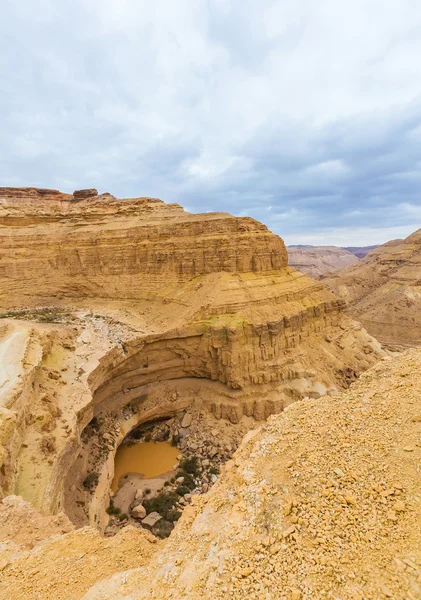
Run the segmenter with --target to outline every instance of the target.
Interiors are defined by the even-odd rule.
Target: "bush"
[[[97,486],[99,480],[99,476],[97,472],[92,472],[87,475],[83,481],[83,485],[86,490],[91,491]]]
[[[122,521],[128,519],[128,515],[126,513],[122,513],[120,514],[119,514],[117,518],[118,518],[119,521]]]
[[[177,472],[176,477],[176,478],[183,477],[184,479],[182,486],[183,485],[187,487],[191,490],[193,490],[196,486],[196,485],[193,478],[190,474],[185,471],[182,470]]]
[[[179,465],[182,470],[192,475],[197,476],[199,475],[200,469],[199,458],[196,456],[192,456],[190,457],[186,457],[181,460]]]
[[[157,512],[165,519],[167,519],[168,514],[174,507],[178,501],[179,497],[175,492],[161,492],[159,495],[152,499],[144,500],[143,505],[148,515],[152,512]]]
[[[151,489],[150,488],[146,488],[144,491],[144,494],[147,495],[151,493]]]
[[[154,527],[152,531],[156,536],[162,539],[168,538],[170,534],[174,527],[172,523],[165,519],[161,519]]]
[[[191,490],[187,487],[183,485],[179,485],[176,489],[176,491],[179,496],[183,496],[186,494],[190,493]]]
[[[110,499],[110,503],[108,509],[107,507],[106,512],[110,515],[118,515],[121,511],[119,508],[114,506],[114,502],[113,499]]]
[[[182,514],[181,512],[174,509],[169,509],[171,510],[167,511],[167,520],[171,522],[173,522],[178,521]]]
[[[171,445],[175,447],[180,443],[181,439],[181,435],[173,435],[171,441]]]

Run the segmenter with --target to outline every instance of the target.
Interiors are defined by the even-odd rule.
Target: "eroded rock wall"
[[[26,426],[17,443],[6,440],[2,450],[9,471],[7,491],[16,491],[47,512],[56,512],[76,498],[83,509],[79,518],[100,524],[112,473],[112,457],[127,428],[150,418],[159,418],[196,401],[216,416],[237,423],[244,417],[262,420],[302,397],[316,397],[344,388],[383,354],[379,345],[361,327],[343,314],[344,303],[321,284],[288,267],[284,242],[256,220],[217,213],[193,215],[174,205],[150,198],[119,199],[91,190],[81,190],[72,195],[50,190],[4,188],[0,190],[0,305],[12,328],[18,323],[39,350],[33,378],[18,377],[16,402],[25,397]],[[84,446],[83,435],[95,416],[116,432],[113,446],[97,436]],[[98,454],[101,492],[92,498],[83,487],[84,476],[92,466],[88,459],[94,453]],[[33,363],[21,359],[25,371]],[[9,389],[7,402],[14,395]]]

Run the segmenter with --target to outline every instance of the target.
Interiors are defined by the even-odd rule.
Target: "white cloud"
[[[301,0],[290,2],[275,0],[154,0],[42,0],[42,5],[26,0],[4,5],[0,27],[0,72],[4,89],[0,101],[0,184],[14,183],[55,187],[94,186],[121,196],[148,194],[189,205],[192,210],[224,210],[264,219],[270,210],[275,231],[296,241],[348,231],[350,236],[385,237],[395,228],[417,227],[421,165],[421,82],[419,75],[421,4],[412,0],[356,0],[352,2]],[[411,206],[415,209],[399,209],[399,205]]]

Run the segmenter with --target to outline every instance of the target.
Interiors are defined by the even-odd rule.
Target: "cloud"
[[[193,211],[223,211],[256,217],[291,243],[325,243],[370,244],[407,234],[421,226],[421,84],[418,58],[421,52],[421,5],[413,0],[355,0],[352,4],[331,0],[286,2],[277,0],[157,0],[153,3],[143,0],[45,0],[38,2],[5,0],[0,25],[0,71],[3,85],[0,100],[0,185],[36,185],[67,190],[93,186],[120,196],[150,195],[187,206]]]

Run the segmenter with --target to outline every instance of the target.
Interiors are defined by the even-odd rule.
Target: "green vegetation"
[[[97,486],[99,480],[99,476],[97,472],[92,472],[87,475],[83,481],[83,485],[86,490],[91,491]]]
[[[187,487],[191,490],[193,490],[196,486],[196,485],[193,478],[191,474],[183,470],[179,470],[176,475],[176,476],[175,480],[180,477],[184,477],[183,485]]]
[[[117,507],[114,506],[114,502],[112,498],[111,497],[109,506],[106,510],[106,512],[110,515],[117,515],[121,513],[121,510]]]
[[[187,487],[183,485],[179,485],[176,489],[177,494],[181,495],[179,496],[183,496],[186,494],[190,493],[191,490]]]
[[[169,521],[170,520],[169,515],[170,516],[174,513],[170,512],[173,510],[179,499],[178,493],[173,492],[162,492],[155,497],[150,499],[144,500],[143,505],[148,515],[152,512],[157,512],[165,519]]]
[[[200,472],[200,465],[199,458],[195,455],[186,457],[181,460],[179,464],[181,470],[185,472],[194,476],[198,476]]]
[[[168,538],[170,534],[174,527],[173,523],[165,519],[161,519],[154,527],[152,531],[158,537],[162,539]]]

